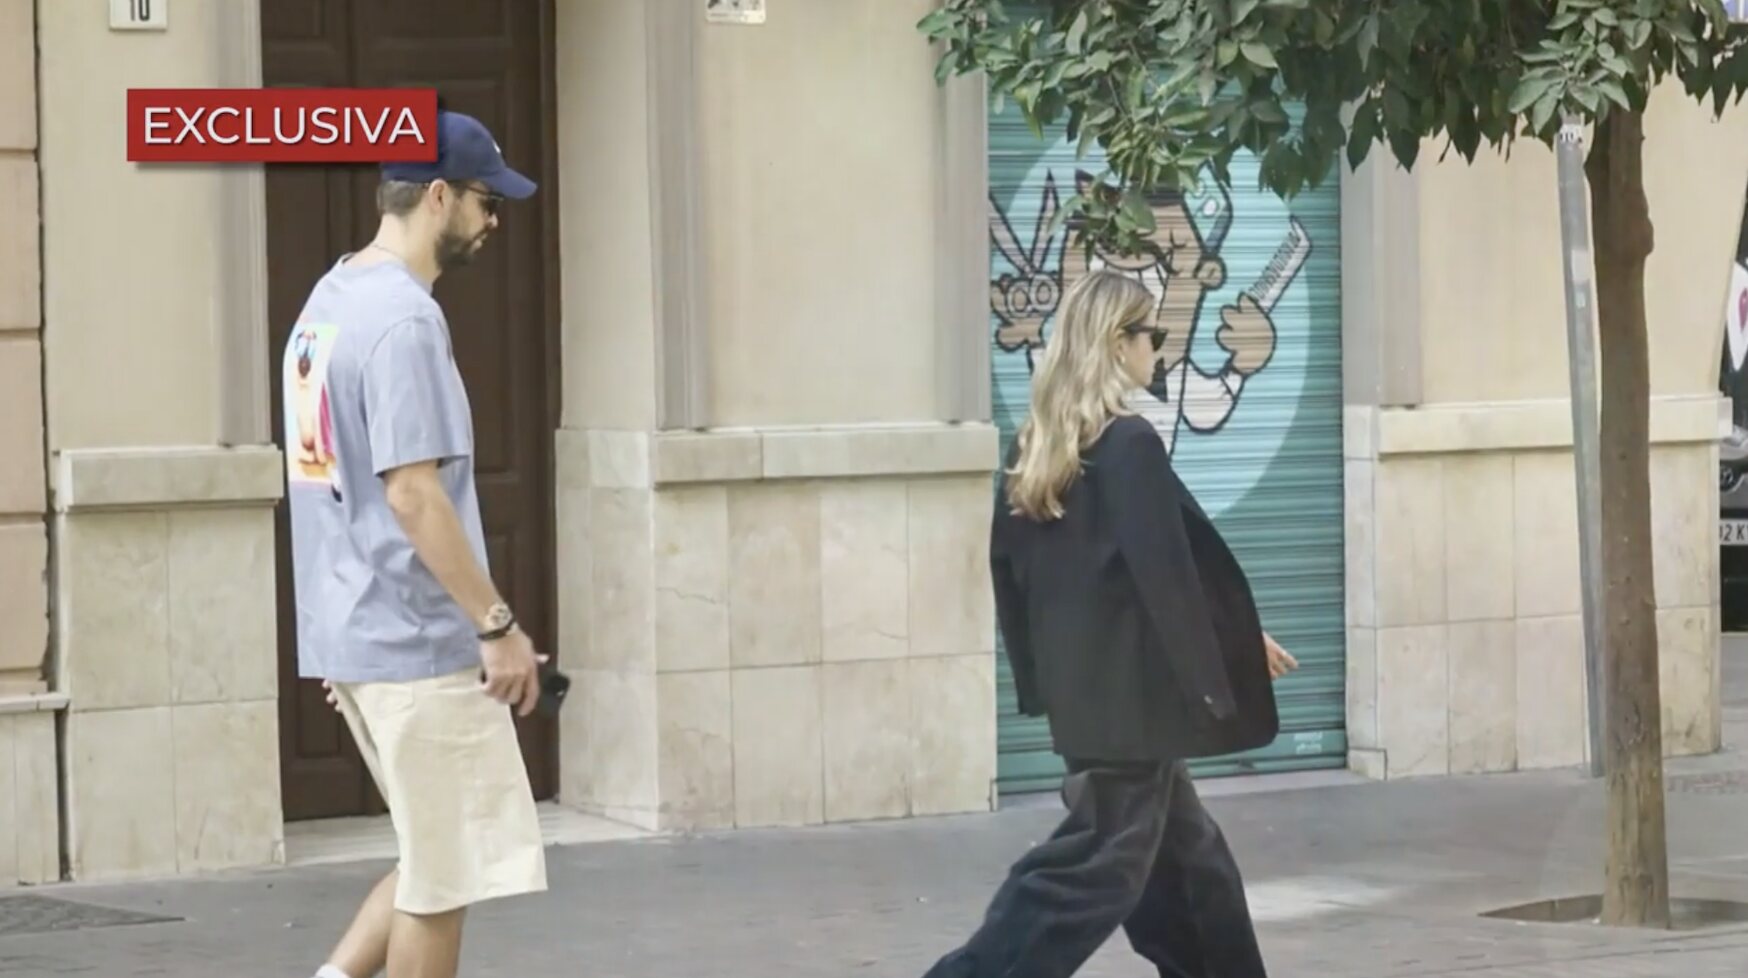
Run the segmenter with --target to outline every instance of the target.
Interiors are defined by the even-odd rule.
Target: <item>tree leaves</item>
[[[1596,88],[1611,101],[1623,110],[1631,111],[1633,107],[1622,82],[1615,79],[1601,79],[1596,84]]]
[[[1347,155],[1350,166],[1357,169],[1367,156],[1373,144],[1377,142],[1382,130],[1381,110],[1378,101],[1374,99],[1369,99],[1356,110],[1351,127],[1347,147]]]
[[[1150,235],[1157,229],[1154,212],[1144,193],[1132,187],[1124,193],[1119,219],[1125,230],[1132,230],[1144,235]]]
[[[1278,63],[1272,51],[1264,44],[1255,41],[1243,43],[1240,48],[1245,58],[1254,65],[1271,69],[1278,68]]]
[[[1288,115],[1278,102],[1272,99],[1262,99],[1250,103],[1249,110],[1253,118],[1260,122],[1275,125],[1286,125],[1289,121]]]
[[[1077,55],[1082,54],[1085,37],[1088,26],[1089,15],[1087,9],[1082,9],[1076,16],[1065,37],[1065,46],[1068,52]]]
[[[1550,97],[1543,97],[1535,103],[1530,112],[1530,124],[1529,128],[1532,135],[1545,140],[1552,137],[1548,127],[1561,102],[1556,98]]]
[[[921,19],[916,26],[919,31],[934,38],[951,30],[957,26],[963,15],[954,11],[951,7],[934,10]]]
[[[1365,15],[1356,38],[1356,49],[1362,68],[1369,65],[1371,57],[1377,46],[1379,38],[1379,21],[1376,15]]]
[[[1467,160],[1472,160],[1479,148],[1482,133],[1478,124],[1474,107],[1456,99],[1449,99],[1446,104],[1445,128],[1449,134],[1452,146]]]
[[[1423,0],[1397,0],[1388,6],[1387,29],[1380,38],[1391,55],[1401,61],[1408,61],[1420,30],[1430,16],[1430,12]],[[1448,3],[1452,0],[1435,0],[1439,2]]]
[[[1386,128],[1392,130],[1414,128],[1414,114],[1407,97],[1401,88],[1394,87],[1385,89],[1382,101],[1383,107],[1383,123]]]
[[[1412,129],[1395,129],[1388,132],[1388,138],[1393,154],[1405,170],[1411,170],[1418,157],[1421,145],[1421,136]]]
[[[1721,0],[1053,0],[1023,5],[993,0],[943,0],[917,27],[940,47],[938,78],[982,71],[995,104],[1010,100],[1035,132],[1066,115],[1082,153],[1101,148],[1117,193],[1109,202],[1088,202],[1082,215],[1087,233],[1138,248],[1145,222],[1136,202],[1158,188],[1182,188],[1208,177],[1230,181],[1229,163],[1240,150],[1256,154],[1263,185],[1287,197],[1317,183],[1338,165],[1359,166],[1380,141],[1404,167],[1414,165],[1428,139],[1446,138],[1450,148],[1471,159],[1484,143],[1503,148],[1522,135],[1549,142],[1567,114],[1592,123],[1623,109],[1640,110],[1660,78],[1678,72],[1689,93],[1721,105],[1748,92],[1748,25],[1723,25]]]
[[[1636,51],[1643,49],[1651,37],[1653,28],[1652,23],[1647,20],[1635,18],[1627,22],[1624,26],[1623,34],[1626,39],[1629,50]]]
[[[1513,93],[1506,109],[1511,113],[1518,114],[1529,109],[1534,104],[1548,96],[1562,80],[1557,69],[1538,69],[1523,75]]]

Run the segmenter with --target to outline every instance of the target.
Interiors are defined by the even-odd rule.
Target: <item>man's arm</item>
[[[490,577],[479,564],[468,541],[460,521],[440,482],[436,461],[409,464],[389,470],[383,477],[388,505],[419,558],[480,630],[485,630],[488,609],[503,601]]]
[[[481,632],[498,636],[479,643],[486,690],[496,700],[517,705],[524,716],[534,708],[539,696],[538,656],[528,636],[518,629],[503,630],[501,599],[487,571],[474,553],[460,519],[439,478],[439,465],[467,458],[472,454],[470,413],[441,322],[415,316],[388,328],[366,359],[363,372],[363,391],[372,469],[383,481],[387,504],[421,562]]]
[[[488,629],[487,611],[503,602],[488,573],[478,563],[458,517],[438,477],[436,461],[410,463],[389,470],[383,474],[387,503],[420,560],[481,631]],[[515,706],[523,716],[532,711],[541,693],[536,664],[545,660],[535,653],[531,640],[518,628],[508,634],[480,645],[486,692],[501,702]]]
[[[436,461],[410,463],[389,470],[383,474],[387,503],[420,560],[481,631],[487,629],[487,610],[503,602],[488,573],[480,566],[467,539],[459,519],[438,478]],[[522,716],[530,713],[541,694],[536,666],[544,657],[536,655],[528,635],[515,628],[511,633],[480,645],[486,692],[500,701],[517,707]]]

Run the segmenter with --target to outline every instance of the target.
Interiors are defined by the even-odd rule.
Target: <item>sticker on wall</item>
[[[705,8],[707,21],[713,23],[747,25],[758,25],[766,22],[766,0],[706,0]]]

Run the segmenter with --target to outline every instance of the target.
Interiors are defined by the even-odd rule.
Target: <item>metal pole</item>
[[[1582,121],[1566,116],[1556,146],[1564,274],[1578,520],[1589,747],[1588,768],[1591,777],[1603,776],[1604,697],[1602,680],[1604,633],[1602,616],[1605,582],[1601,565],[1600,456],[1594,320],[1594,263],[1590,242],[1587,186],[1584,171],[1584,134]]]

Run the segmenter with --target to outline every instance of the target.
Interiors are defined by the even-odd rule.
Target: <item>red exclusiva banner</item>
[[[304,162],[313,163],[363,163],[433,161],[436,157],[437,95],[435,89],[270,88],[266,89],[129,89],[127,103],[128,160],[134,162],[216,163]]]

